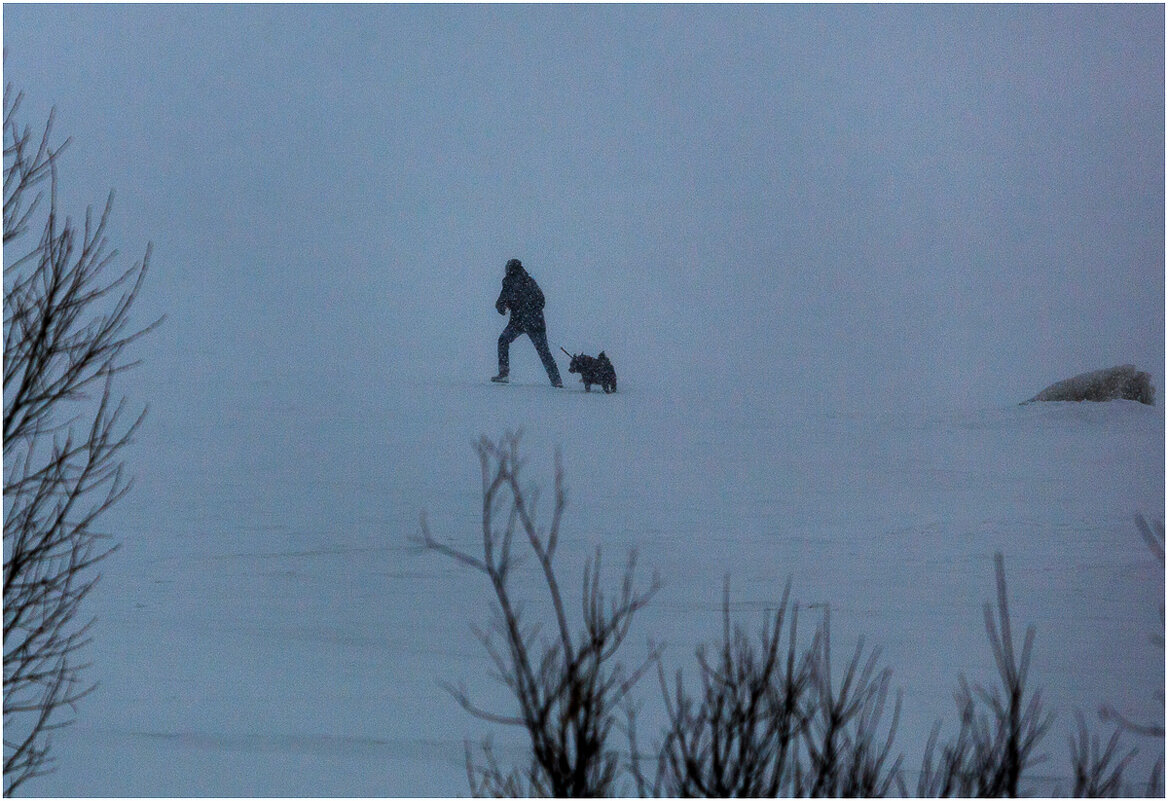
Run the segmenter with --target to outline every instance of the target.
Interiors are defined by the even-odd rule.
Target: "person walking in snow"
[[[510,320],[498,339],[498,357],[499,373],[490,380],[497,383],[507,383],[509,374],[509,348],[511,343],[522,334],[527,334],[533,343],[553,386],[563,387],[557,365],[548,347],[543,309],[545,302],[543,294],[536,282],[526,271],[519,259],[512,258],[506,264],[506,273],[502,283],[502,288],[495,305],[500,315],[511,312]]]

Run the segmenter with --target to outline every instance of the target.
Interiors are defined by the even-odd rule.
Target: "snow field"
[[[994,596],[992,554],[1004,552],[1016,638],[1032,623],[1038,628],[1031,679],[1058,716],[1041,749],[1051,757],[1035,774],[1065,779],[1072,713],[1110,703],[1136,719],[1162,721],[1163,652],[1147,641],[1161,626],[1164,571],[1139,538],[1132,516],[1164,517],[1164,418],[1162,409],[1121,402],[832,415],[791,409],[781,400],[723,390],[669,394],[624,378],[617,395],[585,394],[577,383],[557,392],[521,372],[512,386],[433,380],[322,404],[330,388],[247,386],[201,402],[197,410],[155,409],[139,442],[156,466],[105,522],[124,544],[108,562],[89,608],[99,618],[87,655],[100,688],[82,704],[77,724],[56,736],[57,772],[29,788],[44,795],[300,795],[397,796],[466,794],[463,744],[492,734],[501,759],[522,759],[524,737],[470,717],[441,685],[462,683],[483,707],[509,712],[507,694],[488,677],[489,661],[473,632],[490,624],[490,590],[483,576],[412,544],[423,510],[437,538],[473,550],[479,537],[480,475],[472,441],[522,427],[526,480],[543,488],[542,512],[550,513],[554,449],[561,449],[569,500],[556,559],[565,595],[575,601],[584,560],[602,547],[605,585],[616,589],[628,550],[636,547],[642,587],[656,571],[665,585],[640,615],[622,653],[627,666],[644,658],[650,641],[666,643],[665,667],[696,679],[695,646],[720,637],[723,579],[730,576],[733,619],[753,631],[778,601],[789,577],[806,637],[830,604],[835,665],[841,671],[859,638],[879,649],[905,699],[895,746],[914,771],[929,729],[939,719],[954,731],[957,676],[992,685],[996,678],[981,607]],[[639,685],[640,741],[649,744],[661,727],[660,689],[651,674]],[[1142,751],[1128,778],[1145,777],[1163,742],[1128,740]],[[518,589],[538,593],[536,566],[529,561],[517,572]]]

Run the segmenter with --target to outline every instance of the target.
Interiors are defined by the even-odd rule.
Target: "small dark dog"
[[[614,368],[611,362],[603,351],[595,358],[582,354],[570,354],[565,349],[561,348],[571,359],[569,373],[579,373],[587,393],[591,391],[591,384],[599,384],[606,393],[616,392],[616,376]]]

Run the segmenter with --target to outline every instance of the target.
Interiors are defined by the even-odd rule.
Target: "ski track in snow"
[[[478,536],[479,468],[471,442],[522,427],[526,479],[543,487],[542,512],[550,510],[553,453],[561,450],[570,500],[556,559],[566,593],[575,599],[583,561],[602,546],[607,587],[616,587],[627,553],[635,547],[643,585],[656,571],[664,582],[624,646],[626,665],[644,657],[650,640],[666,643],[666,666],[696,676],[695,646],[720,637],[723,579],[729,576],[733,617],[750,630],[761,624],[790,578],[804,633],[830,604],[834,648],[841,664],[859,638],[878,648],[905,700],[896,742],[909,772],[918,767],[927,731],[937,719],[954,731],[957,676],[991,685],[996,678],[981,611],[994,594],[993,554],[1004,552],[1015,635],[1037,626],[1032,681],[1058,716],[1041,749],[1050,756],[1033,774],[1067,782],[1069,729],[1079,708],[1103,735],[1093,711],[1108,702],[1138,720],[1163,721],[1164,653],[1147,639],[1160,628],[1165,575],[1138,535],[1133,515],[1164,518],[1164,409],[1123,402],[840,414],[796,409],[759,391],[652,391],[622,377],[621,391],[611,396],[520,380],[507,387],[438,380],[401,386],[387,396],[355,393],[331,404],[255,387],[226,392],[194,409],[178,398],[154,407],[135,448],[149,450],[151,469],[103,523],[121,541],[87,607],[98,618],[85,656],[100,687],[80,705],[77,722],[53,738],[57,772],[28,786],[37,795],[243,795],[396,796],[467,794],[463,745],[491,734],[503,763],[523,758],[523,736],[471,718],[442,687],[462,683],[481,706],[507,712],[509,698],[488,676],[488,658],[472,631],[489,624],[489,589],[482,577],[413,543],[423,510],[436,537],[472,549]],[[652,675],[639,688],[641,741],[652,741],[660,722],[660,691]],[[1142,751],[1128,778],[1143,780],[1164,742],[1127,738]],[[523,587],[539,586],[531,560],[516,574]]]

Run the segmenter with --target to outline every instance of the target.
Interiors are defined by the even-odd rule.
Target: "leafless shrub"
[[[1123,794],[1123,772],[1136,754],[1135,748],[1116,760],[1116,755],[1122,729],[1116,728],[1106,746],[1101,749],[1099,736],[1089,733],[1083,716],[1077,713],[1078,732],[1070,737],[1071,764],[1074,773],[1073,796],[1078,797],[1117,797]]]
[[[603,796],[616,790],[622,759],[612,741],[618,706],[627,714],[628,768],[639,796],[696,797],[872,797],[907,794],[900,755],[892,755],[901,706],[899,693],[885,725],[892,671],[879,667],[880,649],[866,651],[862,637],[841,676],[833,675],[830,610],[826,610],[808,645],[801,648],[797,636],[798,605],[791,602],[789,582],[777,609],[754,638],[731,620],[728,578],[723,595],[722,640],[716,652],[701,645],[697,651],[699,690],[691,695],[680,669],[669,681],[655,651],[630,674],[613,661],[635,615],[659,587],[656,579],[644,593],[634,590],[635,554],[630,555],[619,596],[606,603],[599,584],[600,552],[585,564],[582,632],[572,629],[552,563],[566,498],[558,454],[555,475],[555,502],[550,525],[545,531],[535,523],[536,490],[522,487],[517,436],[507,435],[498,444],[482,437],[477,447],[483,473],[482,557],[436,541],[422,517],[422,544],[486,575],[494,591],[497,613],[491,629],[480,634],[500,678],[518,702],[519,714],[497,714],[477,707],[462,688],[451,690],[462,706],[482,720],[525,728],[532,744],[529,766],[501,768],[488,738],[477,763],[467,745],[467,774],[475,795]],[[1017,644],[1010,617],[1004,559],[995,553],[996,598],[983,606],[984,624],[1000,682],[991,690],[960,677],[955,699],[960,720],[956,738],[940,745],[940,722],[928,738],[915,795],[922,797],[1015,797],[1022,791],[1024,776],[1045,758],[1036,752],[1052,721],[1038,692],[1027,687],[1036,630],[1031,625]],[[1126,722],[1103,745],[1078,716],[1079,730],[1070,740],[1075,795],[1106,796],[1124,792],[1123,775],[1136,751],[1119,755],[1121,731],[1147,729]],[[539,628],[521,619],[519,598],[510,579],[517,559],[511,548],[516,534],[525,538],[538,563],[554,620],[552,639],[539,638]],[[636,705],[629,692],[652,661],[656,661],[667,723],[659,741],[646,755],[637,747]],[[1140,532],[1163,559],[1163,525],[1157,534],[1144,523]],[[1155,770],[1148,788],[1152,795],[1159,785]]]
[[[997,592],[997,609],[987,602],[983,608],[986,631],[995,658],[1001,686],[990,691],[979,685],[970,686],[963,676],[959,677],[960,688],[955,695],[960,719],[960,728],[956,740],[943,747],[938,763],[932,762],[938,737],[936,729],[927,746],[917,793],[921,796],[1017,797],[1022,773],[1041,760],[1033,752],[1049,727],[1052,716],[1043,710],[1040,692],[1028,692],[1026,685],[1035,634],[1034,626],[1027,627],[1020,652],[1016,652],[1009,614],[1003,556],[998,552],[995,556]]]
[[[887,735],[882,743],[879,738],[879,727],[887,699],[891,675],[891,669],[877,670],[880,648],[873,649],[864,658],[864,642],[861,638],[838,686],[833,685],[830,654],[830,610],[825,611],[812,672],[815,692],[812,702],[811,726],[806,730],[804,737],[808,755],[808,769],[804,777],[796,776],[794,794],[821,797],[869,797],[885,795],[900,779],[900,757],[888,762],[899,717],[901,701],[898,694]]]
[[[689,696],[680,670],[671,688],[663,673],[660,677],[668,721],[652,781],[637,771],[638,787],[642,794],[714,797],[819,796],[878,796],[900,787],[900,758],[889,760],[899,712],[899,697],[886,735],[879,734],[891,676],[888,669],[878,670],[879,650],[865,654],[862,639],[837,685],[831,667],[830,616],[827,611],[809,646],[801,650],[797,642],[797,607],[790,605],[789,583],[772,621],[765,625],[757,642],[730,622],[728,586],[723,601],[723,641],[715,659],[710,659],[704,646],[698,650],[700,694]],[[783,626],[791,609],[786,648],[782,650]]]
[[[130,482],[123,472],[121,454],[141,422],[144,411],[127,420],[127,403],[113,397],[113,378],[133,365],[124,356],[128,346],[152,328],[133,329],[128,315],[145,278],[150,255],[122,272],[109,275],[116,252],[109,250],[105,236],[113,195],[96,221],[88,211],[82,228],[57,213],[57,162],[64,146],[51,146],[52,115],[39,136],[17,120],[22,97],[8,85],[4,101],[4,448],[4,784],[6,794],[50,768],[50,734],[70,720],[61,718],[64,708],[73,709],[91,687],[84,682],[76,654],[87,641],[90,623],[78,620],[81,602],[98,580],[93,566],[112,551],[94,523],[129,490]],[[45,219],[34,244],[22,244],[43,211]]]
[[[697,652],[701,690],[697,700],[687,695],[681,669],[677,673],[672,690],[659,664],[659,677],[669,723],[656,763],[656,773],[651,783],[633,763],[641,794],[689,797],[761,797],[778,795],[791,781],[800,740],[810,721],[805,699],[812,682],[813,649],[799,655],[796,645],[797,613],[791,608],[790,641],[785,654],[780,650],[790,593],[789,583],[771,624],[763,626],[758,645],[738,626],[731,626],[729,607],[729,584],[727,580],[723,604],[723,639],[720,650],[712,660],[703,645]]]
[[[1125,731],[1144,736],[1164,738],[1165,728],[1163,723],[1138,723],[1125,716],[1110,705],[1105,705],[1100,708],[1099,713],[1102,720],[1114,722]],[[1139,532],[1150,550],[1163,567],[1165,563],[1165,528],[1164,521],[1155,521],[1152,526],[1141,516],[1137,515],[1135,519]],[[1165,642],[1164,633],[1165,606],[1160,604],[1161,630],[1149,636],[1153,644],[1163,650]],[[1165,694],[1161,691],[1155,694],[1163,709],[1165,698]]]
[[[601,796],[614,793],[622,756],[611,740],[618,713],[629,692],[654,659],[654,653],[631,672],[614,660],[629,631],[634,617],[660,587],[656,577],[646,590],[635,589],[636,552],[630,553],[618,594],[610,598],[600,589],[601,550],[585,563],[580,629],[570,624],[567,606],[552,564],[566,500],[562,465],[556,456],[554,509],[546,530],[535,521],[537,490],[524,487],[520,480],[519,435],[506,435],[497,443],[482,437],[476,447],[482,470],[481,556],[435,541],[423,516],[422,541],[426,548],[447,556],[487,576],[494,592],[496,615],[491,628],[480,636],[495,666],[496,677],[508,687],[518,706],[518,714],[493,713],[476,706],[461,687],[451,691],[469,713],[493,723],[523,727],[531,739],[531,764],[524,769],[505,771],[498,766],[488,742],[483,748],[485,764],[476,765],[467,751],[468,777],[475,795],[515,796],[521,793],[543,796]],[[554,621],[552,638],[540,637],[540,628],[524,622],[519,594],[511,581],[516,559],[512,546],[518,532],[537,559]]]
[[[1111,706],[1104,704],[1099,711],[1099,716],[1105,722],[1114,723],[1117,727],[1117,735],[1121,731],[1139,736],[1163,739],[1165,735],[1165,728],[1162,722],[1140,723],[1132,720]],[[1154,521],[1150,524],[1143,516],[1137,515],[1135,520],[1138,531],[1148,548],[1160,563],[1163,570],[1165,562],[1165,521]],[[1164,785],[1162,780],[1164,765],[1163,753],[1152,769],[1145,793],[1149,796],[1161,796]],[[1161,625],[1159,630],[1150,635],[1151,642],[1163,651],[1165,643],[1164,631],[1165,607],[1161,602],[1160,609]],[[1159,691],[1154,694],[1162,710],[1164,708],[1165,696],[1163,691]]]

